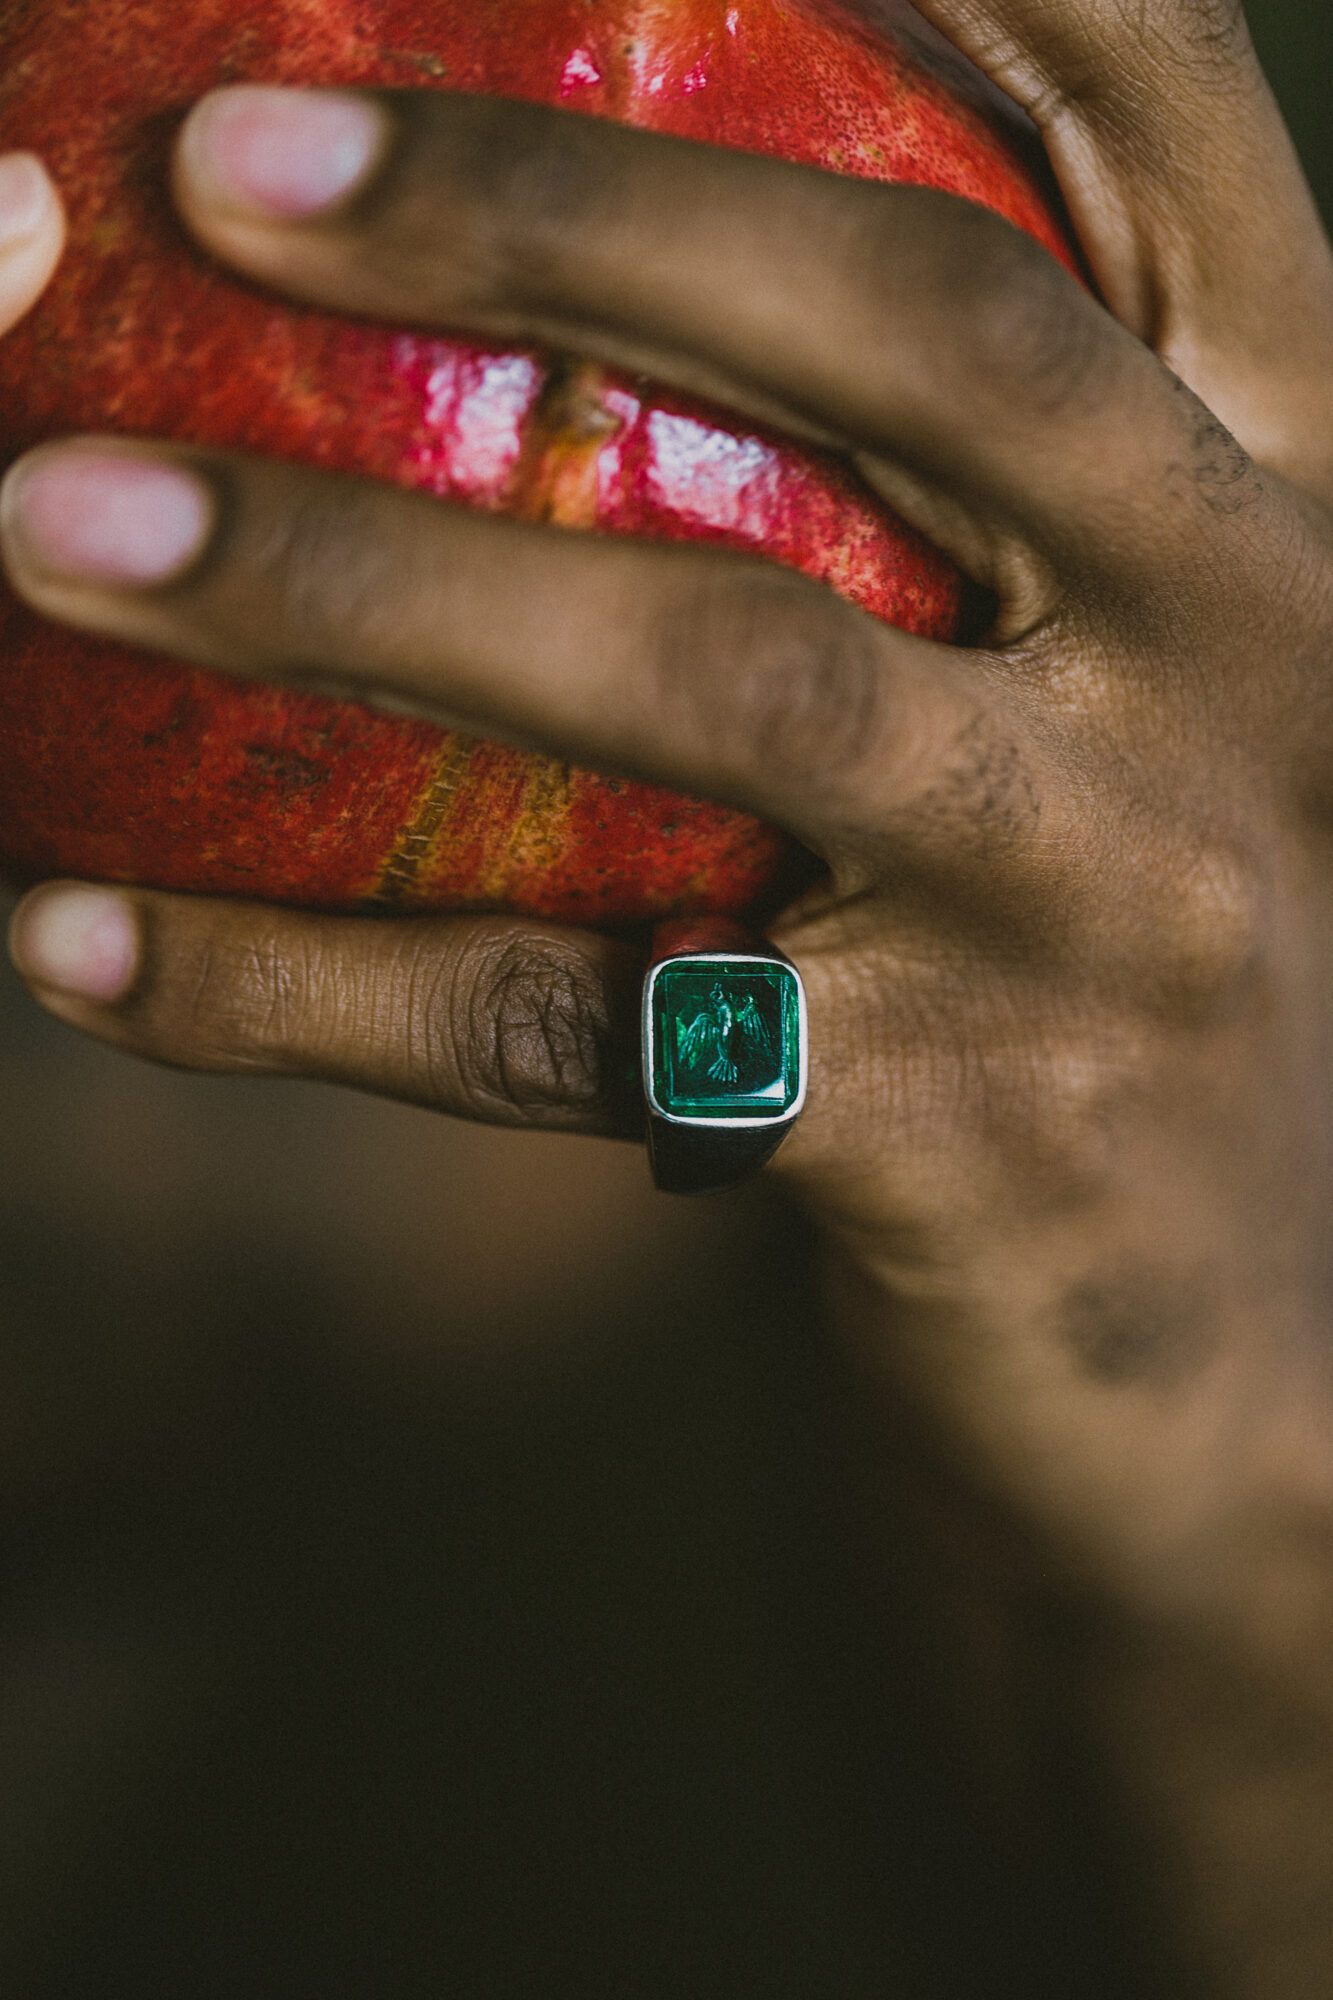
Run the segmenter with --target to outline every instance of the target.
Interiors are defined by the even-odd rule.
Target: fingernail
[[[22,152],[0,156],[0,253],[34,235],[44,221],[53,201],[53,189],[44,168],[34,155]]]
[[[144,586],[167,580],[201,552],[213,523],[213,500],[198,478],[175,467],[104,448],[67,446],[33,454],[13,467],[0,490],[0,527],[11,552],[43,572],[74,581]]]
[[[125,997],[138,971],[140,948],[137,921],[128,900],[117,892],[92,886],[62,883],[42,887],[28,896],[15,912],[10,929],[10,954],[24,978],[87,1000],[106,1004]]]
[[[345,196],[364,178],[380,150],[385,134],[385,118],[372,100],[333,91],[308,91],[241,85],[213,92],[193,109],[181,134],[180,158],[195,189],[208,200],[272,218],[295,221],[319,214]]]

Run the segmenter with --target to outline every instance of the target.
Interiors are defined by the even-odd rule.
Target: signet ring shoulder
[[[715,1193],[735,1186],[773,1156],[797,1118],[805,1100],[808,1065],[807,1001],[799,972],[784,955],[731,922],[701,920],[659,925],[642,997],[642,1063],[650,1160],[656,1187],[671,1193]]]

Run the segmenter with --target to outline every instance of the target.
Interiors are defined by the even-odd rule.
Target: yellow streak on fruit
[[[592,528],[597,519],[599,459],[603,446],[621,428],[621,420],[604,402],[605,374],[596,364],[579,361],[556,365],[540,405],[530,421],[506,510],[522,519],[573,528]],[[378,873],[367,902],[387,909],[408,909],[425,901],[454,834],[476,839],[477,827],[459,825],[459,815],[468,809],[462,787],[476,740],[451,733],[442,747],[438,763]],[[499,904],[518,897],[531,875],[552,865],[563,851],[572,780],[568,765],[533,755],[513,821],[498,827],[470,890],[469,901]]]
[[[430,878],[432,862],[442,842],[449,836],[461,789],[476,740],[451,731],[445,738],[435,770],[420,793],[411,819],[404,825],[380,868],[366,900],[370,905],[393,910],[409,909],[424,900],[424,882]]]

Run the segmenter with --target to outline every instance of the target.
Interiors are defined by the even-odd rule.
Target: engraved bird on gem
[[[739,1058],[760,1056],[772,1062],[774,1054],[772,1038],[751,994],[734,1007],[720,982],[715,983],[709,993],[709,1005],[686,1026],[684,1015],[677,1017],[678,1050],[685,1066],[696,1069],[711,1057],[706,1073],[713,1082],[735,1085],[740,1077]]]

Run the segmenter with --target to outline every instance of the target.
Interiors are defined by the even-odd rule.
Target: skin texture
[[[767,426],[734,426],[704,402],[568,356],[490,342],[291,309],[194,253],[164,197],[180,109],[220,80],[407,85],[454,80],[474,93],[506,93],[697,140],[715,140],[864,176],[940,186],[989,204],[1067,258],[1063,237],[1032,177],[972,108],[838,7],[757,0],[673,0],[666,5],[525,0],[519,33],[511,9],[461,0],[198,0],[187,8],[60,0],[0,23],[0,141],[47,150],[71,205],[71,252],[43,304],[0,357],[0,462],[51,436],[113,428],[364,472],[462,505],[542,523],[755,550],[832,586],[867,611],[928,637],[952,637],[961,608],[958,574],[871,494],[843,458],[796,445]],[[0,598],[6,666],[0,689],[0,780],[6,801],[0,870],[26,881],[60,872],[321,905],[396,911],[489,907],[595,923],[752,905],[801,865],[788,841],[740,813],[409,718],[349,707],[308,683],[277,694],[59,630]]]
[[[700,150],[668,176],[654,138],[491,106],[478,177],[476,114],[442,96],[387,124],[373,179],[333,216],[294,226],[229,205],[186,146],[177,194],[201,240],[251,275],[355,312],[555,336],[835,448],[996,599],[994,628],[970,648],[894,633],[805,579],[711,550],[569,543],[465,516],[293,467],[168,452],[206,496],[226,490],[228,533],[158,588],[108,589],[53,567],[23,523],[23,466],[4,492],[4,549],[14,587],[47,615],[263,677],[294,651],[328,653],[352,680],[769,816],[823,857],[827,878],[772,926],[810,988],[813,1071],[808,1111],[777,1164],[824,1232],[831,1323],[862,1365],[864,1463],[893,1538],[929,1552],[941,1701],[952,1699],[1004,1828],[1039,1756],[958,1634],[1004,1629],[1017,1690],[1057,1688],[1126,1859],[1125,1907],[1157,1954],[1160,1992],[1306,2000],[1333,1984],[1333,1700],[1333,1407],[1329,1355],[1333,729],[1333,434],[1327,377],[1333,268],[1236,10],[1215,0],[1160,0],[1152,15],[1111,0],[931,0],[930,18],[1023,101],[1041,126],[1109,311],[1019,235],[929,192],[843,184],[770,162]],[[197,1067],[327,1076],[477,1117],[596,1130],[629,1129],[626,1071],[637,960],[590,935],[482,918],[376,924],[166,898],[41,889],[17,916],[13,948],[37,995],[60,1016],[130,1051]],[[378,565],[400,579],[391,620],[356,592]]]

